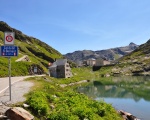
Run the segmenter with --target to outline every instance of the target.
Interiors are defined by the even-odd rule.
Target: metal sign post
[[[11,100],[11,59],[12,58],[8,57],[8,64],[9,72],[8,70],[9,82],[9,88],[10,98],[10,102]]]

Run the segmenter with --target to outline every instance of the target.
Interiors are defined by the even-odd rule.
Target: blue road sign
[[[7,57],[18,56],[18,47],[16,46],[1,46],[1,56]]]

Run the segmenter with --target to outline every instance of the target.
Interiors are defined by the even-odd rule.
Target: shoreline
[[[141,120],[139,119],[135,116],[128,112],[121,110],[116,110],[122,117],[124,120]],[[64,87],[76,85],[83,83],[90,82],[90,80],[81,80],[81,81],[68,84],[61,84],[60,87],[64,88]]]
[[[60,84],[60,87],[65,88],[63,87],[71,86],[83,83],[90,82],[90,80],[82,80],[77,82],[66,84]]]
[[[22,94],[23,99],[21,100],[24,101],[25,100],[23,96],[28,92],[29,92],[30,87],[34,85],[33,84],[34,83],[30,82],[31,83],[31,84],[28,83],[25,85],[25,87],[19,85],[23,85],[24,82],[25,82],[25,83],[30,81],[19,81],[21,82],[17,82],[16,84],[12,85],[14,87],[14,91],[16,91],[17,88],[20,87],[20,90],[18,91],[23,90],[26,88],[27,88],[29,89],[25,92],[24,90],[22,93],[19,94]],[[129,113],[121,110],[118,111],[116,110],[118,113],[119,114],[123,117],[121,118],[124,118],[124,120],[141,120],[136,118],[136,117]],[[12,104],[6,100],[6,99],[10,98],[8,96],[8,91],[7,90],[5,91],[7,94],[7,96],[5,96],[5,101],[0,104],[0,107],[3,107],[4,109],[1,111],[0,112],[2,116],[2,112],[3,110],[3,115],[4,113],[4,111],[7,109],[9,109],[9,105]],[[78,85],[78,84],[90,82],[90,80],[81,80],[81,81],[68,84],[61,84],[60,86],[63,88],[69,86]],[[16,93],[17,94],[19,93],[15,92],[14,92],[14,97]],[[7,104],[5,106],[5,103],[9,103]],[[17,104],[17,101],[16,102]]]

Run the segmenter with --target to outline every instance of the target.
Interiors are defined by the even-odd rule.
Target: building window
[[[69,65],[66,65],[66,67],[69,67]]]

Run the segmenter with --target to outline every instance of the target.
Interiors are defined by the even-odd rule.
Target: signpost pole
[[[8,63],[9,67],[8,65],[9,69],[9,87],[10,99],[11,102],[11,59],[12,58],[8,57],[8,61],[9,65]]]
[[[15,34],[14,32],[5,32],[4,35],[4,46],[1,46],[0,49],[1,51],[0,52],[1,56],[8,57],[8,67],[9,71],[8,69],[9,83],[9,88],[10,102],[11,100],[11,57],[14,56],[18,56],[18,47],[16,46],[14,46]]]

